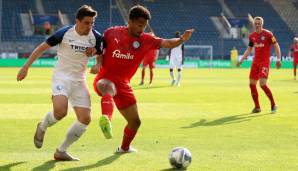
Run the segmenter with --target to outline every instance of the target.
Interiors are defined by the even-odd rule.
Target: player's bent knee
[[[134,125],[137,129],[138,128],[141,126],[141,120],[139,119],[135,119],[134,121]]]
[[[97,87],[97,88],[102,95],[109,94],[112,96],[114,96],[116,93],[115,94],[116,90],[115,86],[111,81],[103,79],[101,80],[99,80],[96,85]]]
[[[91,121],[91,117],[89,116],[86,116],[78,118],[79,122],[80,122],[86,125],[90,125],[89,124]]]
[[[58,110],[60,109],[56,110],[54,108],[54,115],[57,120],[61,120],[63,118],[67,115],[67,110]]]

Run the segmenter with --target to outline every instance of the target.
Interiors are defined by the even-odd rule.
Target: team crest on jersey
[[[261,36],[261,40],[264,41],[265,39],[265,37],[263,36]]]
[[[140,46],[140,42],[136,41],[134,41],[132,45],[135,49],[139,48]]]

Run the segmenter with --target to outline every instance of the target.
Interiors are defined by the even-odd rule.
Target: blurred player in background
[[[172,85],[180,86],[182,70],[182,66],[184,59],[184,45],[183,43],[178,46],[169,50],[169,59],[170,75],[172,79],[171,85],[174,86]],[[174,68],[177,68],[177,80],[175,80],[174,71],[173,73]],[[178,38],[180,37],[180,33],[178,30],[175,34],[175,37]]]
[[[296,80],[296,70],[298,63],[298,37],[295,37],[293,42],[293,46],[292,44],[289,54],[289,56],[292,56],[293,58],[293,66],[294,80]]]
[[[69,129],[62,144],[57,149],[54,155],[55,160],[70,161],[79,159],[71,156],[66,151],[71,144],[78,140],[85,131],[91,119],[90,114],[90,110],[91,106],[89,90],[86,81],[86,73],[88,60],[88,56],[92,56],[96,53],[101,55],[101,49],[100,47],[102,39],[101,35],[96,31],[92,27],[97,14],[98,13],[89,6],[85,5],[76,10],[76,25],[65,27],[59,30],[42,43],[33,51],[25,65],[20,70],[17,76],[17,80],[20,81],[25,78],[32,63],[42,55],[44,51],[53,46],[59,45],[57,53],[58,57],[58,61],[55,67],[52,77],[52,96],[53,110],[47,113],[43,121],[38,123],[34,139],[34,143],[37,148],[42,148],[45,133],[48,127],[52,126],[66,116],[68,111],[68,100],[70,101],[77,117],[77,121],[74,122]]]
[[[153,85],[152,84],[153,76],[154,76],[153,71],[154,66],[155,68],[155,63],[158,57],[158,51],[157,49],[153,49],[148,52],[147,53],[145,56],[143,60],[142,66],[141,81],[139,85],[144,85],[145,71],[146,67],[149,66],[150,73],[150,77],[149,86]],[[154,33],[152,32],[149,33],[153,36],[154,36]]]
[[[117,148],[116,152],[119,153],[132,152],[137,151],[130,146],[130,145],[136,134],[141,122],[134,94],[130,84],[130,81],[144,57],[150,50],[155,50],[161,48],[172,48],[177,46],[188,40],[191,36],[194,29],[186,30],[182,36],[178,38],[168,39],[164,39],[156,37],[144,32],[148,22],[151,18],[150,12],[144,6],[136,5],[131,8],[129,12],[129,17],[128,26],[119,26],[108,28],[104,33],[104,45],[102,66],[99,64],[91,68],[91,73],[98,73],[94,81],[94,87],[99,96],[102,96],[101,101],[102,116],[100,118],[100,126],[106,138],[112,138],[112,127],[111,123],[114,106],[115,101],[116,106],[127,122],[127,124],[124,129],[124,133],[121,146]]]
[[[271,112],[274,113],[276,112],[277,108],[271,91],[267,85],[268,78],[270,65],[270,50],[272,45],[274,46],[275,52],[277,56],[276,66],[278,70],[281,66],[281,56],[280,47],[273,34],[269,31],[263,28],[264,21],[262,17],[254,17],[254,24],[255,32],[251,33],[249,37],[249,45],[243,56],[237,64],[239,67],[245,58],[246,59],[255,47],[255,53],[252,64],[249,77],[250,81],[250,87],[251,93],[255,106],[251,113],[258,113],[262,111],[259,104],[257,87],[255,86],[260,79],[260,85],[263,90],[267,96],[270,100],[271,104]]]

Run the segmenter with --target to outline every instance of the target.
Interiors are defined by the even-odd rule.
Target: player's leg
[[[143,66],[141,74],[141,83],[140,81],[139,85],[144,85],[145,71],[145,67]]]
[[[258,93],[256,85],[259,79],[259,70],[257,66],[256,65],[252,65],[251,68],[249,77],[250,81],[249,85],[251,93],[252,98],[254,102],[255,107],[254,108],[252,111],[252,113],[257,113],[261,112],[258,96]]]
[[[250,84],[249,86],[251,91],[251,95],[254,102],[255,107],[254,108],[252,111],[252,113],[257,113],[261,112],[259,101],[258,97],[258,93],[256,85],[257,84],[257,80],[251,79],[250,80]]]
[[[149,63],[150,77],[149,86],[153,85],[152,84],[153,79],[154,75],[153,71],[154,65],[152,62],[150,65]]]
[[[136,134],[139,127],[140,127],[141,123],[141,121],[139,117],[138,109],[136,104],[134,104],[126,108],[118,110],[120,111],[120,112],[126,120],[127,122],[127,124],[124,129],[124,133],[121,147],[117,149],[117,152],[121,153],[126,152],[132,152],[136,151],[136,150],[130,147],[130,145]]]
[[[116,88],[114,83],[109,80],[105,79],[100,79],[96,84],[96,88],[98,91],[102,96],[101,101],[101,105],[102,115],[99,122],[101,129],[104,134],[104,136],[108,139],[112,138],[112,127],[111,123],[114,106],[113,98],[116,94]]]
[[[271,91],[267,85],[267,78],[261,78],[260,81],[260,85],[263,90],[269,99],[271,103],[271,112],[274,113],[276,112],[277,108],[277,106],[276,105]]]
[[[294,78],[295,81],[296,79],[296,70],[298,62],[294,61],[293,64]]]
[[[171,85],[173,86],[175,83],[175,78],[173,69],[175,68],[174,61],[173,57],[171,58],[170,59],[169,68],[171,79]]]
[[[180,58],[177,62],[177,79],[176,86],[180,86],[182,74],[182,56],[181,59]]]
[[[68,130],[68,131],[63,142],[60,146],[56,151],[54,155],[55,160],[68,161],[78,161],[79,159],[72,156],[68,153],[66,152],[67,150],[70,146],[72,144],[79,139],[86,130],[88,125],[89,124],[91,119],[90,112],[90,108],[82,107],[74,107],[74,111],[75,111],[77,117],[77,121],[74,122]]]
[[[48,112],[42,122],[39,122],[34,136],[34,143],[37,148],[41,148],[42,147],[45,133],[48,127],[52,126],[60,120],[67,115],[68,106],[67,89],[67,83],[57,80],[53,80],[53,84],[52,89],[53,93],[52,100],[53,107],[53,111]]]

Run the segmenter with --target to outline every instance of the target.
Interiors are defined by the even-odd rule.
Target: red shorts
[[[116,88],[116,94],[113,98],[114,101],[117,108],[119,109],[123,109],[135,104],[136,104],[136,99],[134,95],[133,91],[129,83],[130,82],[120,82],[112,81],[111,79],[107,79],[114,83]],[[102,96],[102,95],[98,89],[97,90],[96,84],[100,79],[104,79],[106,78],[102,78],[96,77],[93,84],[94,89],[96,93],[100,96]]]
[[[249,78],[255,80],[259,80],[261,78],[265,78],[267,79],[269,74],[270,64],[261,64],[253,63],[251,67]]]
[[[296,62],[294,59],[293,64],[294,65],[292,66],[297,67],[298,63],[298,59]]]
[[[142,65],[143,67],[144,68],[148,66],[149,66],[150,70],[151,69],[155,67],[155,60],[153,59],[146,59],[146,57],[143,61]]]

